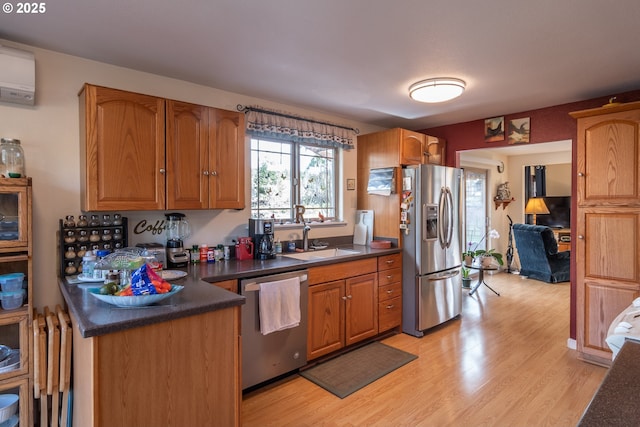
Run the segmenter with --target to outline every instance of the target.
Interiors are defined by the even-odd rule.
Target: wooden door
[[[208,195],[209,191],[209,180],[205,175],[208,171],[209,111],[208,107],[176,101],[168,100],[167,105],[166,131],[167,183],[167,209],[205,209],[209,207]]]
[[[345,345],[349,345],[370,337],[375,336],[378,332],[378,297],[377,274],[374,273],[347,279],[345,288],[346,298],[345,329]]]
[[[345,314],[345,280],[339,280],[309,287],[308,294],[308,334],[307,357],[310,360],[340,349],[344,346],[345,338],[344,318]]]
[[[244,209],[245,205],[244,183],[245,179],[245,146],[244,113],[228,111],[210,108],[210,140],[209,159],[210,169],[209,174],[210,186],[210,207],[221,209]]]
[[[443,139],[427,135],[425,135],[425,141],[423,149],[423,156],[422,163],[428,164],[445,165],[446,141]]]
[[[165,100],[156,97],[89,85],[80,93],[81,122],[81,196],[82,210],[87,211],[105,210],[157,210],[165,208]]]
[[[424,134],[403,129],[401,129],[400,136],[400,165],[417,165],[423,163],[423,158],[425,141],[426,139]]]

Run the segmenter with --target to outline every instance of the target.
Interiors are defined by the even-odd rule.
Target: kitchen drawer
[[[390,300],[378,303],[379,311],[378,315],[379,321],[379,333],[383,332],[398,326],[400,326],[402,318],[402,298],[399,296]]]
[[[378,302],[386,301],[393,298],[401,296],[402,288],[402,282],[396,282],[388,285],[380,286],[378,290]]]
[[[383,271],[378,273],[378,282],[379,286],[384,286],[396,282],[402,282],[402,268],[395,268],[389,270]]]
[[[382,256],[378,257],[378,271],[382,271],[395,268],[402,268],[402,256],[401,252],[396,254]]]

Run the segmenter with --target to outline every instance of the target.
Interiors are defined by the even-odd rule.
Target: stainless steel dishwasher
[[[242,388],[245,389],[295,370],[306,364],[308,287],[306,270],[304,270],[242,280],[240,284],[240,293],[246,297],[246,302],[242,309]],[[259,300],[260,284],[293,278],[298,276],[300,283],[300,313],[301,317],[299,325],[295,327],[262,335],[260,327]]]

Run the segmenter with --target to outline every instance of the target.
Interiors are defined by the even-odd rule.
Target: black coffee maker
[[[249,236],[253,238],[254,246],[254,258],[263,260],[276,258],[274,239],[274,219],[249,219]]]

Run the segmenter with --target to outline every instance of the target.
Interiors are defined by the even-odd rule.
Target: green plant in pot
[[[462,266],[461,270],[462,280],[462,287],[465,288],[471,288],[471,283],[470,270],[468,267]]]
[[[493,262],[494,259],[500,266],[504,265],[503,256],[501,253],[495,251],[495,249],[477,249],[478,245],[487,238],[496,239],[500,237],[498,232],[494,229],[492,229],[471,249],[472,243],[469,243],[469,249],[465,252],[463,252],[463,259],[470,256],[478,259],[482,265],[486,267],[490,266]]]

